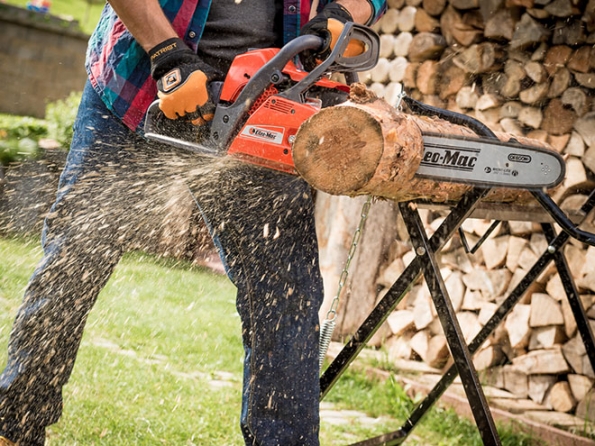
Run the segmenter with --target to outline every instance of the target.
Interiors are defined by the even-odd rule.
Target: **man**
[[[184,181],[196,199],[231,280],[237,286],[237,306],[241,319],[245,356],[241,427],[246,445],[318,445],[318,310],[323,298],[310,190],[303,180],[256,167],[211,168],[189,154],[143,139],[142,125],[147,108],[158,94],[162,111],[169,119],[190,119],[198,127],[211,120],[214,107],[207,87],[210,81],[221,79],[235,56],[251,48],[279,46],[296,36],[301,24],[306,23],[301,32],[328,36],[339,31],[346,21],[371,24],[384,11],[384,0],[338,0],[310,13],[310,2],[291,0],[110,0],[89,43],[87,62],[89,80],[84,90],[67,163],[60,180],[56,201],[47,217],[42,241],[45,254],[29,283],[10,336],[8,362],[0,380],[0,445],[38,446],[45,443],[45,427],[58,421],[62,408],[62,389],[71,374],[89,311],[123,253],[140,237],[154,215],[157,198],[172,181]],[[328,54],[328,48],[306,57],[309,65]]]

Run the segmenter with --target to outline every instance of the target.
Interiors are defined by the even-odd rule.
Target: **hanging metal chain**
[[[319,367],[321,371],[328,348],[335,326],[339,300],[342,290],[348,279],[350,265],[362,236],[365,225],[373,199],[372,195],[368,197],[362,208],[359,224],[354,233],[350,249],[345,263],[339,279],[338,288],[325,319],[321,324],[319,358]]]

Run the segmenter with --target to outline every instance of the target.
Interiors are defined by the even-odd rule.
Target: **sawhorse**
[[[441,225],[431,237],[427,237],[418,209],[422,203],[412,202],[399,203],[399,209],[408,231],[416,255],[356,332],[321,376],[321,400],[327,394],[349,365],[357,356],[422,274],[428,286],[454,362],[423,401],[419,402],[401,428],[396,431],[356,443],[351,446],[373,446],[402,444],[425,414],[459,375],[484,445],[501,445],[500,439],[489,407],[471,357],[488,338],[519,301],[527,290],[551,262],[555,263],[563,285],[590,362],[595,370],[595,339],[562,249],[571,237],[595,247],[595,235],[579,229],[543,190],[531,192],[548,219],[539,219],[549,245],[520,282],[513,289],[468,346],[465,341],[438,265],[437,256],[446,243],[459,231],[463,222],[472,216],[490,189],[486,188],[473,188],[452,207]],[[595,191],[592,191],[579,213],[584,219],[595,206]],[[557,223],[563,230],[556,233],[553,222]]]

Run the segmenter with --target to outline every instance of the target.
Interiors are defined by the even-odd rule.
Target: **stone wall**
[[[0,79],[2,93],[0,97],[0,113],[5,113],[44,118],[46,103],[66,98],[72,91],[82,91],[86,78],[84,62],[88,36],[79,31],[77,22],[67,21],[48,14],[43,14],[0,3]]]

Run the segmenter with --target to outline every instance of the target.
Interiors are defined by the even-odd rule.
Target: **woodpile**
[[[502,407],[509,408],[521,401],[539,411],[552,410],[575,416],[574,428],[586,419],[593,421],[593,411],[595,374],[580,336],[560,279],[554,266],[550,266],[530,288],[501,325],[474,356],[474,363],[486,383],[508,392],[509,396]],[[501,223],[475,254],[467,253],[458,237],[451,240],[439,257],[442,275],[465,338],[469,343],[547,247],[546,241],[538,226],[532,223],[511,221]],[[418,360],[439,369],[451,364],[447,343],[426,284],[421,279],[390,315],[382,332],[383,339],[375,339],[376,344],[384,346],[390,360]],[[595,248],[572,242],[565,247],[564,252],[575,275],[581,301],[594,331],[595,327],[595,274],[592,266],[595,259]],[[377,284],[383,295],[416,254],[410,249],[405,254],[393,259],[380,269]],[[472,243],[485,233],[491,221],[469,218],[463,225],[464,236]],[[420,210],[429,235],[443,221],[443,211]],[[407,238],[401,236],[394,251],[402,252],[408,248]]]
[[[595,0],[389,0],[389,11],[375,27],[381,37],[380,62],[376,68],[359,76],[369,89],[394,106],[402,91],[424,103],[474,116],[496,131],[547,143],[566,158],[567,176],[553,196],[564,209],[577,210],[595,183]],[[537,280],[492,337],[487,340],[474,359],[484,381],[507,392],[508,400],[525,401],[533,414],[557,411],[556,423],[568,416],[576,421],[573,430],[585,429],[585,420],[595,421],[595,373],[588,359],[556,269],[552,265]],[[444,279],[467,341],[480,330],[506,295],[514,287],[548,246],[538,224],[531,221],[504,221],[474,255],[466,253],[458,236],[448,243],[440,257]],[[391,359],[417,359],[439,369],[450,362],[447,344],[425,283],[420,282],[408,293],[372,341],[375,346],[383,345]],[[397,226],[397,239],[385,250],[386,258],[376,273],[375,286],[382,291],[363,296],[345,293],[340,309],[377,302],[414,256],[402,220]],[[572,240],[564,250],[579,289],[581,301],[595,331],[595,249]],[[483,235],[491,221],[468,219],[462,229],[471,243]],[[421,210],[428,232],[434,231],[444,217],[443,210]],[[336,338],[349,335],[356,323],[345,316]],[[584,229],[595,230],[591,216]],[[358,264],[352,263],[352,275],[357,275]]]

